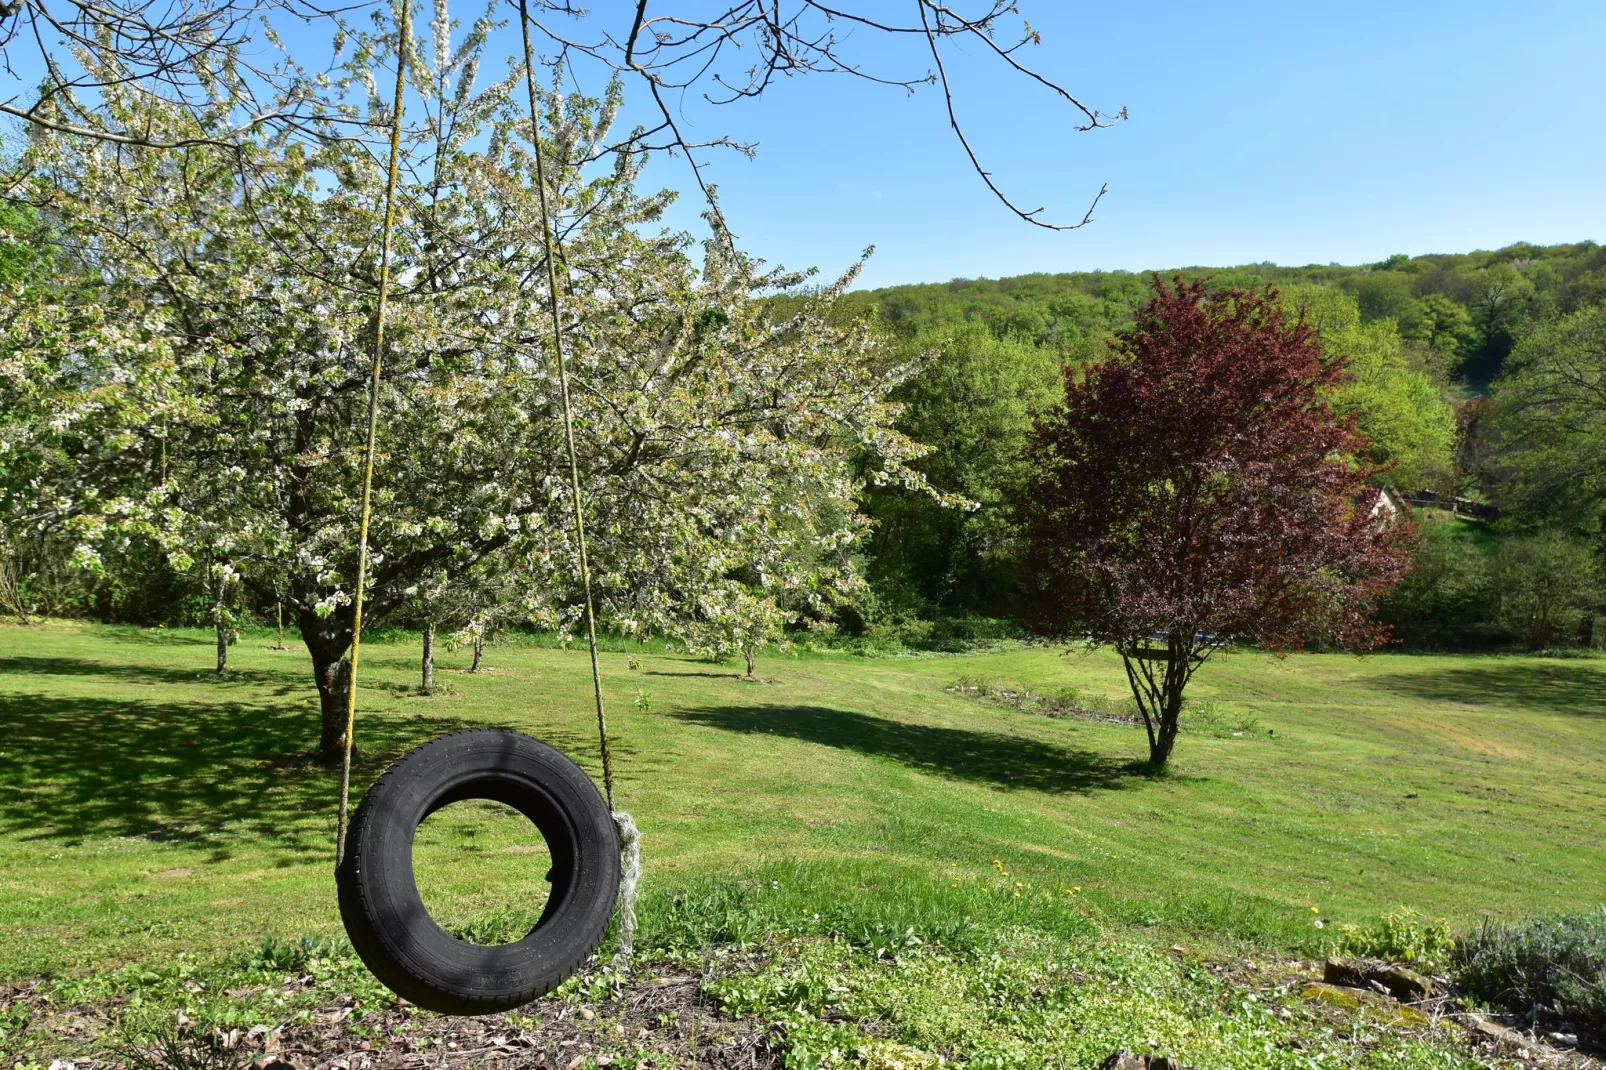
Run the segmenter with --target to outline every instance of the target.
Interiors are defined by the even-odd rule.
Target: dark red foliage
[[[1326,399],[1345,376],[1344,361],[1325,358],[1310,327],[1285,319],[1274,290],[1208,292],[1201,282],[1166,284],[1155,278],[1156,296],[1112,342],[1109,357],[1080,376],[1067,367],[1064,405],[1039,422],[1030,449],[1035,474],[1025,510],[1037,625],[1049,635],[1086,637],[1131,648],[1156,631],[1178,637],[1179,655],[1201,660],[1197,633],[1288,649],[1313,638],[1352,648],[1370,648],[1387,637],[1369,614],[1406,568],[1413,531],[1407,518],[1375,519],[1366,440]]]

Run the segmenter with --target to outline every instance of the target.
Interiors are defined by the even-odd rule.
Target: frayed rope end
[[[613,967],[621,973],[629,969],[633,955],[637,924],[635,902],[640,872],[640,834],[630,813],[615,810],[612,815],[618,831],[622,861],[622,869],[618,900],[618,947],[613,960]]]

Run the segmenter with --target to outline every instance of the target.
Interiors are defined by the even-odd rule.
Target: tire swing
[[[509,1010],[545,995],[576,971],[599,946],[618,905],[620,909],[618,969],[628,968],[635,931],[633,901],[639,869],[639,837],[630,815],[613,809],[613,777],[598,662],[595,617],[587,554],[566,362],[562,351],[556,261],[561,254],[548,212],[527,13],[521,0],[526,77],[545,245],[551,315],[606,797],[574,761],[545,742],[511,730],[481,729],[457,732],[426,742],[399,759],[372,784],[349,821],[350,773],[371,509],[371,493],[408,49],[400,46],[391,128],[374,355],[371,369],[354,620],[337,842],[336,886],[343,923],[356,952],[373,974],[396,994],[425,1009],[452,1014],[488,1014]],[[527,817],[546,840],[551,857],[549,900],[536,924],[517,942],[491,946],[473,945],[446,932],[429,914],[417,887],[411,853],[421,823],[440,808],[468,799],[502,802]],[[398,27],[399,43],[410,36],[410,3],[403,2]]]

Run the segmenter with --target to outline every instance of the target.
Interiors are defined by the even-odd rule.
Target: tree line
[[[1275,286],[1285,308],[1308,319],[1325,351],[1349,356],[1350,378],[1332,389],[1338,407],[1356,412],[1378,472],[1373,481],[1410,504],[1423,532],[1409,573],[1378,613],[1411,647],[1449,650],[1586,645],[1606,642],[1602,520],[1606,512],[1606,247],[1585,242],[1554,246],[1517,245],[1491,252],[1405,257],[1359,266],[1183,268],[1157,274],[1205,281],[1214,290]],[[893,394],[906,406],[900,425],[934,451],[915,463],[935,485],[978,503],[969,513],[946,510],[894,488],[872,488],[865,507],[875,521],[867,553],[869,589],[851,626],[892,641],[957,648],[978,637],[1005,634],[1028,613],[1018,506],[1030,471],[1022,451],[1033,424],[1061,398],[1061,367],[1082,368],[1104,359],[1111,339],[1152,295],[1152,274],[1087,272],[903,286],[848,294],[844,303],[876,320],[923,369]]]

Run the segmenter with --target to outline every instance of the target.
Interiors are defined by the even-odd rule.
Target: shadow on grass
[[[1606,670],[1590,663],[1560,662],[1541,664],[1495,661],[1417,673],[1398,673],[1374,678],[1369,685],[1421,700],[1483,706],[1502,706],[1532,711],[1606,718]]]
[[[708,707],[679,712],[670,715],[686,722],[733,732],[783,736],[892,760],[944,777],[1015,789],[1078,794],[1124,787],[1149,776],[1144,764],[1118,761],[1092,751],[1071,749],[1021,736],[902,722],[866,714],[812,706],[764,706],[760,707]]]
[[[132,837],[218,847],[253,838],[293,849],[316,849],[330,837],[339,773],[323,767],[306,748],[317,738],[317,708],[225,701],[203,704],[8,694],[0,696],[0,722],[8,725],[0,769],[0,830],[33,839],[83,840],[87,838]],[[431,736],[468,726],[455,718],[372,718],[363,728],[364,745],[353,779],[358,792],[396,755]]]
[[[93,632],[96,636],[113,642],[151,646],[215,646],[215,637],[201,632],[197,629],[182,632],[161,628],[149,628],[131,625],[96,625]],[[299,642],[294,632],[287,632],[286,643]]]
[[[191,667],[169,667],[101,662],[78,658],[27,656],[0,658],[0,676],[15,674],[46,676],[89,676],[151,684],[187,684],[204,683],[212,686],[234,688],[244,686],[256,687],[275,685],[291,689],[309,688],[313,685],[309,670],[271,669],[231,669],[225,676],[219,677],[213,669],[198,665]]]
[[[309,675],[256,670],[224,683],[185,671],[106,665],[56,658],[0,659],[0,673],[38,673],[42,685],[25,692],[0,693],[0,832],[70,843],[90,838],[135,837],[223,849],[253,838],[293,852],[328,849],[338,794],[338,772],[324,768],[310,752],[318,737],[318,712]],[[392,759],[435,736],[484,723],[408,707],[404,715],[378,711],[361,719],[353,791],[359,795]],[[192,699],[155,701],[115,693],[130,678],[188,684]],[[103,675],[109,697],[52,694],[46,681],[49,675]],[[539,733],[549,742],[583,759],[596,749],[593,740],[544,724]],[[308,696],[297,705],[281,701],[277,684]]]

